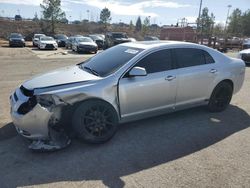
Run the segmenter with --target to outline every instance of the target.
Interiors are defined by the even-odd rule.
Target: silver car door
[[[202,102],[209,98],[210,91],[215,79],[218,74],[218,70],[216,68],[216,64],[213,59],[206,51],[199,49],[189,48],[184,49],[174,49],[174,55],[178,65],[178,81],[176,101],[176,107],[183,105]]]
[[[125,75],[124,77],[120,79],[119,86],[119,93],[120,111],[122,117],[126,117],[136,115],[168,108],[172,108],[174,107],[176,92],[176,85],[177,81],[176,74],[176,70],[172,69],[172,60],[170,50],[162,50],[152,53],[141,60],[134,66],[141,67],[145,68],[148,74],[145,76],[130,77]]]

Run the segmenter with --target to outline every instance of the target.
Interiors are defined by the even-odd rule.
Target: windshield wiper
[[[100,74],[96,71],[89,67],[85,66],[83,68],[89,71],[93,74],[97,76],[100,76]]]

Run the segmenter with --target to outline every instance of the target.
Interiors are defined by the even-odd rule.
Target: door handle
[[[216,69],[212,69],[211,68],[210,73],[216,73],[218,71]]]
[[[176,78],[175,76],[167,76],[165,79],[165,80],[170,81]]]

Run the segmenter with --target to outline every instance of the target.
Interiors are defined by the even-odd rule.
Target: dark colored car
[[[72,49],[72,44],[76,37],[77,38],[84,37],[81,35],[76,35],[74,36],[70,36],[67,40],[65,45],[66,49]]]
[[[25,47],[25,42],[24,38],[21,34],[17,33],[11,33],[9,39],[9,46],[12,47]]]
[[[92,52],[97,53],[98,50],[98,46],[97,45],[91,38],[87,37],[76,37],[73,41],[72,46],[72,50],[78,52],[78,53],[83,52]]]
[[[88,35],[88,37],[89,37],[97,44],[98,48],[99,49],[103,49],[104,45],[104,39],[97,35]]]
[[[58,47],[65,47],[66,45],[66,44],[68,37],[66,35],[60,34],[58,34],[54,36],[54,38],[56,41],[58,45]]]
[[[129,42],[130,42],[129,38],[127,37],[126,33],[120,32],[108,32],[110,33],[106,33],[105,38],[105,48],[108,48],[122,43]]]
[[[158,37],[152,36],[145,36],[144,39],[146,41],[158,41],[160,39]]]

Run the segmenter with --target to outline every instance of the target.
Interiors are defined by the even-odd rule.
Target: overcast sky
[[[70,21],[74,20],[87,19],[94,21],[98,20],[101,9],[107,7],[111,12],[112,22],[116,23],[121,21],[127,23],[131,20],[135,23],[136,19],[140,15],[143,20],[146,16],[150,16],[151,23],[155,23],[160,25],[169,24],[174,24],[178,21],[176,20],[184,17],[188,19],[188,22],[194,22],[198,15],[200,0],[153,0],[149,1],[141,0],[93,0],[62,0],[62,9],[66,12],[66,16]],[[0,15],[3,16],[14,17],[14,15],[20,12],[21,16],[27,18],[33,18],[36,11],[40,17],[41,13],[40,4],[43,0],[0,0]],[[227,5],[232,5],[231,11],[236,8],[239,8],[243,11],[250,9],[250,0],[203,0],[203,8],[208,6],[210,13],[213,12],[216,18],[216,22],[225,22],[228,9]]]

